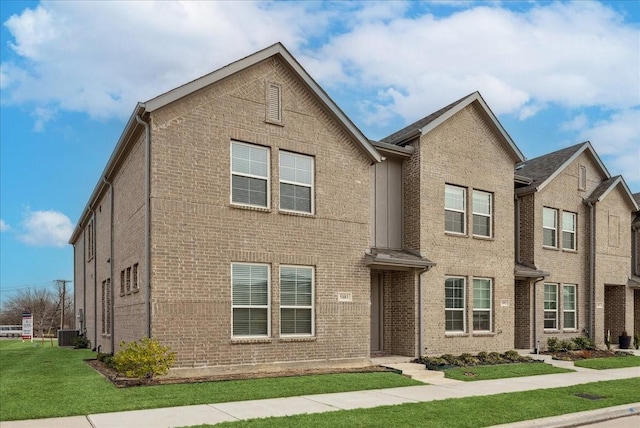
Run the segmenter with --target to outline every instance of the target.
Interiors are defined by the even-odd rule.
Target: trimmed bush
[[[169,349],[170,347],[161,345],[157,340],[146,337],[137,342],[131,342],[128,344],[122,341],[120,345],[123,349],[115,354],[112,359],[112,367],[119,373],[127,377],[152,379],[154,376],[166,374],[175,361],[177,355]]]

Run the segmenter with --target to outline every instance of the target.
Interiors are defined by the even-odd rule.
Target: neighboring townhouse
[[[372,343],[383,343],[381,350],[389,353],[412,356],[430,354],[509,350],[513,348],[514,290],[514,224],[513,167],[525,158],[488,107],[477,91],[381,140],[376,146],[387,159],[374,167],[374,221],[373,246],[366,261],[372,269]]]
[[[622,176],[612,177],[588,141],[523,162],[516,166],[515,180],[517,241],[516,250],[516,289],[515,347],[520,348],[546,349],[547,338],[554,337],[565,339],[585,334],[594,339],[597,345],[603,346],[606,330],[611,332],[612,343],[617,343],[619,333],[633,330],[633,291],[629,282],[631,270],[631,228],[632,214],[639,209]]]
[[[79,326],[100,352],[117,352],[120,342],[152,336],[178,353],[174,372],[186,376],[190,369],[207,367],[211,371],[272,370],[289,365],[362,365],[370,358],[370,272],[363,259],[370,240],[370,166],[382,160],[378,152],[280,43],[143,103],[137,105],[70,239],[75,251],[75,306],[82,317]]]

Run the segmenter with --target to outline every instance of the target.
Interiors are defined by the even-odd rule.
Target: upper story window
[[[234,263],[232,267],[232,336],[269,336],[270,332],[269,315],[270,311],[269,286],[269,265],[260,264]]]
[[[231,171],[232,175],[231,196],[232,203],[269,208],[269,148],[233,141],[231,142]]]
[[[95,241],[95,228],[94,221],[92,218],[87,225],[86,232],[86,241],[87,251],[86,249],[87,257],[87,261],[91,261],[94,257]]]
[[[314,159],[308,156],[281,151],[279,168],[280,174],[280,209],[290,211],[309,213],[313,213],[313,197]]]
[[[473,190],[473,234],[477,236],[490,237],[492,236],[492,194],[490,193],[477,190]]]
[[[543,210],[543,246],[550,247],[557,248],[557,230],[558,210],[544,207]]]
[[[281,335],[313,335],[313,321],[314,317],[313,310],[313,290],[314,276],[312,267],[294,266],[281,266],[280,271],[280,329]]]
[[[562,228],[562,248],[569,250],[576,250],[576,214],[569,212],[563,212],[562,215],[563,219]]]
[[[466,188],[450,185],[445,185],[445,231],[450,232],[463,234],[467,231],[465,229],[466,219]]]
[[[447,277],[445,280],[445,330],[448,332],[464,332],[465,330],[466,307],[465,302],[465,293],[466,281],[464,277]]]

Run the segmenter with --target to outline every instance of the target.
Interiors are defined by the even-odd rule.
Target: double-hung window
[[[557,284],[544,284],[544,329],[557,329],[557,314],[558,316],[557,307],[558,299],[557,288]]]
[[[544,207],[543,210],[543,245],[549,247],[557,247],[557,228],[558,210]]]
[[[270,330],[269,279],[269,265],[260,264],[233,263],[232,268],[232,310],[233,314],[232,336],[270,336]]]
[[[314,289],[314,273],[313,268],[300,266],[281,266],[280,271],[280,331],[281,335],[314,335],[313,313]]]
[[[492,319],[492,283],[491,279],[477,278],[473,278],[473,331],[491,331]]]
[[[487,192],[473,190],[473,234],[477,236],[488,237],[492,237],[492,194]]]
[[[231,142],[231,168],[232,182],[231,199],[232,203],[269,208],[269,148],[233,141]]]
[[[465,332],[465,278],[461,277],[449,277],[445,279],[445,328],[446,332]]]
[[[314,166],[313,157],[281,151],[279,167],[280,175],[280,209],[290,211],[309,213],[313,213],[313,179],[314,173],[313,168]]]
[[[576,214],[569,212],[563,212],[562,215],[563,220],[562,227],[562,248],[569,250],[576,250]]]
[[[445,231],[450,232],[464,234],[466,230],[465,228],[466,220],[466,188],[449,185],[445,185]]]
[[[576,316],[576,285],[563,285],[563,329],[577,329]]]

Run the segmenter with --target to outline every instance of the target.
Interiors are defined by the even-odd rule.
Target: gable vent
[[[271,122],[282,123],[281,93],[281,86],[275,84],[269,83],[267,90],[267,121]]]

